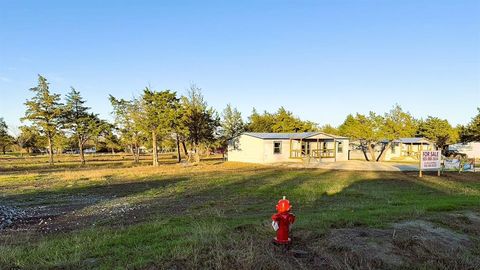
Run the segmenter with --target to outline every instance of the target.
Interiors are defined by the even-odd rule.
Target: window
[[[281,142],[276,141],[273,143],[274,145],[273,153],[276,154],[281,154]]]
[[[343,142],[338,142],[338,153],[343,153]]]

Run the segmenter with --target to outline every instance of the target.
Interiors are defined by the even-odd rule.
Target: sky
[[[49,79],[51,91],[64,95],[73,86],[84,96],[92,110],[105,119],[112,119],[108,95],[124,98],[138,97],[147,85],[157,90],[170,89],[184,95],[191,82],[201,87],[208,104],[220,111],[229,103],[238,108],[246,120],[254,107],[259,111],[276,111],[281,105],[303,119],[325,124],[340,125],[349,113],[386,112],[396,104],[420,119],[431,115],[447,119],[454,125],[468,123],[480,107],[480,1],[374,0],[296,1],[268,0],[246,1],[41,1],[0,0],[0,116],[13,128],[22,124],[19,119],[25,114],[24,102],[33,95],[28,89],[37,85],[37,73]]]

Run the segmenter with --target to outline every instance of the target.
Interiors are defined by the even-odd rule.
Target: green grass
[[[465,174],[449,173],[441,177],[430,175],[418,179],[415,172],[355,172],[306,169],[288,169],[240,164],[208,162],[198,166],[164,165],[159,167],[105,168],[87,167],[83,169],[46,172],[30,170],[0,174],[0,204],[15,205],[20,207],[68,205],[75,195],[82,198],[100,196],[104,199],[82,205],[76,212],[89,221],[73,230],[44,234],[33,231],[0,233],[0,268],[103,268],[145,268],[151,266],[165,268],[174,265],[184,268],[274,268],[284,266],[284,261],[269,250],[269,242],[274,233],[270,227],[270,216],[274,213],[276,201],[284,195],[292,202],[297,219],[293,233],[298,242],[307,243],[319,237],[329,229],[359,226],[384,227],[395,221],[428,217],[436,213],[458,210],[480,210],[480,180],[478,174]],[[100,209],[112,209],[121,204],[138,207],[139,211],[117,216],[102,216]]]

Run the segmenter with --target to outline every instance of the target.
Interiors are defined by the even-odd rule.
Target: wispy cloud
[[[6,83],[11,82],[11,79],[10,79],[6,77],[0,76],[0,81],[4,82],[8,82]]]

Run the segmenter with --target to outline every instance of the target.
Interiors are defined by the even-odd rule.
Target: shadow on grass
[[[89,241],[75,240],[74,234],[57,241],[72,241],[79,245],[79,249],[70,249],[72,255],[65,254],[58,266],[84,266],[86,260],[93,257],[95,266],[118,267],[129,265],[134,269],[151,265],[160,266],[172,261],[179,261],[186,264],[195,258],[207,268],[217,256],[222,256],[218,262],[224,268],[240,267],[246,261],[240,251],[251,250],[251,266],[264,265],[268,266],[277,264],[270,255],[262,257],[267,251],[253,248],[257,245],[269,248],[269,238],[274,234],[268,227],[269,220],[278,199],[285,194],[291,201],[298,219],[293,235],[299,246],[308,247],[307,243],[329,228],[340,228],[354,226],[380,226],[399,219],[415,218],[422,215],[427,211],[440,211],[478,207],[479,195],[463,195],[455,190],[446,190],[423,180],[416,179],[411,173],[391,172],[349,172],[318,170],[265,168],[241,169],[219,172],[191,172],[169,176],[151,176],[146,180],[96,186],[68,188],[31,194],[8,195],[2,198],[2,202],[19,202],[44,198],[64,198],[67,203],[69,196],[101,196],[103,200],[93,201],[79,208],[85,208],[126,198],[138,198],[130,203],[134,206],[143,206],[139,213],[152,220],[148,222],[134,221],[135,225],[123,227],[119,230],[97,229],[103,234],[111,235],[111,238],[94,234],[95,229],[82,235]],[[467,185],[452,176],[437,180],[454,182],[460,185]],[[300,266],[293,260],[282,258],[279,263],[287,263],[294,268]],[[89,250],[90,245],[96,246],[96,241],[102,241],[103,249]],[[26,266],[33,266],[35,262],[25,256]],[[237,248],[224,241],[236,240]],[[196,249],[194,242],[199,239],[200,248]],[[53,237],[46,240],[56,244]],[[68,253],[62,249],[55,254]],[[239,253],[229,253],[229,249]],[[26,248],[23,252],[31,252]]]

